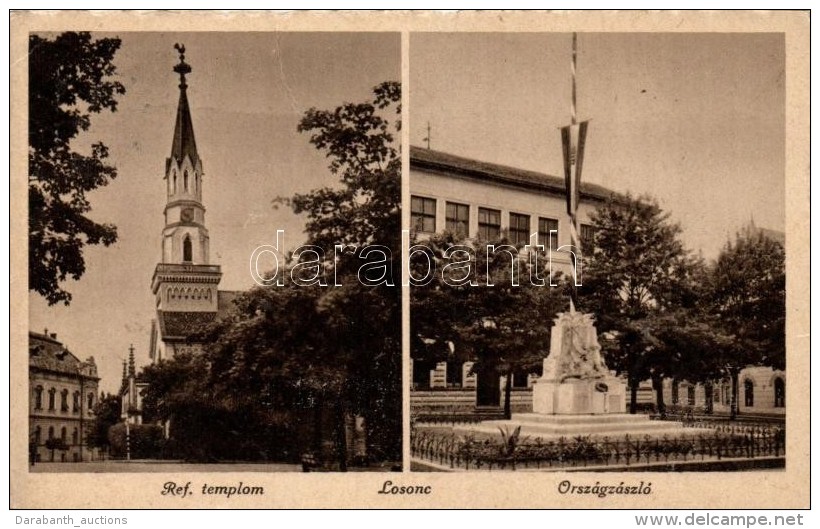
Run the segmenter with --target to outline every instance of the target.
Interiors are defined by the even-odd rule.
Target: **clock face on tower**
[[[181,214],[181,220],[184,222],[189,222],[193,221],[194,217],[194,212],[193,208],[188,207],[190,208],[186,208],[182,209]]]

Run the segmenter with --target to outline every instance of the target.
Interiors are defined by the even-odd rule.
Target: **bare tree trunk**
[[[663,377],[657,374],[653,374],[652,377],[653,388],[656,394],[656,400],[657,412],[662,418],[666,418],[666,409],[664,400],[663,389]]]
[[[712,414],[714,410],[714,390],[713,385],[711,381],[704,382],[705,400],[705,412],[708,414]]]
[[[504,417],[507,421],[511,419],[511,395],[512,383],[513,371],[511,366],[506,375],[505,388],[504,412]]]
[[[341,397],[339,399],[336,406],[336,421],[337,433],[336,438],[337,454],[339,465],[339,470],[343,472],[347,472],[347,429],[345,409]]]
[[[731,379],[731,388],[732,394],[731,398],[730,415],[730,420],[735,420],[738,415],[738,395],[739,391],[738,384],[739,373],[739,369],[733,367],[729,368]]]

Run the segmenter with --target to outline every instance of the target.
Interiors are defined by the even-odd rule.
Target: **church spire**
[[[186,74],[189,74],[192,70],[191,66],[185,62],[185,47],[179,44],[175,44],[175,49],[179,52],[180,58],[180,62],[172,70],[180,75],[180,94],[173,140],[171,157],[175,159],[178,164],[182,162],[185,156],[188,155],[191,161],[192,165],[197,166],[198,158],[191,116],[187,96],[187,89]]]
[[[128,372],[128,376],[135,376],[136,374],[134,348],[133,344],[131,344],[129,349]]]

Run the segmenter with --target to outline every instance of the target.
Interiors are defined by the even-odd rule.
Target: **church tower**
[[[205,207],[203,203],[203,165],[196,146],[192,119],[188,101],[186,76],[193,70],[185,61],[185,48],[177,43],[180,61],[173,69],[179,76],[179,98],[170,156],[166,160],[164,177],[166,193],[164,212],[165,225],[162,232],[161,262],[157,264],[152,281],[152,290],[156,300],[157,318],[152,333],[151,356],[154,361],[170,356],[186,344],[188,335],[201,329],[215,318],[218,307],[218,286],[221,276],[220,266],[209,264],[209,235],[205,223]]]

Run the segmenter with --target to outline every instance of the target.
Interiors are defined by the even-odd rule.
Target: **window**
[[[469,205],[447,202],[446,205],[446,230],[464,235],[465,237],[469,237]]]
[[[188,192],[189,188],[188,179],[188,171],[186,170],[185,169],[183,178],[184,186],[184,191],[187,192]]]
[[[61,392],[61,401],[60,399],[61,407],[61,411],[65,412],[69,410],[68,401],[68,396],[69,392],[68,389],[63,389]]]
[[[694,406],[696,401],[695,396],[695,387],[690,385],[687,389],[687,402],[689,406]]]
[[[479,208],[478,213],[478,223],[479,237],[484,240],[494,240],[499,238],[500,234],[500,224],[501,216],[499,210],[484,208]]]
[[[675,379],[672,384],[672,403],[676,406],[679,402],[679,382]]]
[[[54,437],[54,427],[52,426],[50,426],[48,430],[48,439],[53,439]]]
[[[73,429],[72,438],[72,443],[73,445],[77,445],[78,444],[79,436],[78,438],[79,433],[77,428],[75,428]]]
[[[176,193],[177,191],[177,174],[175,169],[173,172],[173,185],[172,194]]]
[[[550,248],[555,249],[559,248],[557,231],[558,229],[558,220],[554,219],[539,217],[538,238],[538,244],[545,246],[545,251],[549,251]],[[554,233],[549,233],[554,230]]]
[[[581,240],[582,250],[583,252],[588,253],[592,251],[594,244],[595,229],[592,225],[584,224],[580,224],[580,231],[579,235]]]
[[[186,235],[183,242],[183,262],[192,262],[192,244],[189,236]]]
[[[94,394],[90,392],[87,396],[87,412],[89,412],[93,410],[94,400]]]
[[[73,407],[72,405],[73,412],[78,412],[80,409],[80,392],[76,390],[73,394]]]
[[[49,395],[48,400],[49,401],[48,408],[50,410],[55,410],[56,408],[56,389],[54,388],[50,388],[49,392],[48,390]]]
[[[744,381],[744,403],[745,407],[754,407],[754,385],[752,381],[748,379]]]
[[[34,390],[35,410],[42,410],[43,404],[43,387],[38,385]]]
[[[34,437],[34,441],[37,445],[41,444],[42,430],[41,426],[38,425],[35,429]]]
[[[778,408],[785,407],[785,383],[783,379],[778,377],[774,381],[774,407]]]
[[[530,227],[530,216],[521,214],[510,213],[510,226],[509,230],[510,234],[511,242],[516,245],[525,245],[529,243]]]
[[[61,440],[65,443],[67,436],[67,430],[65,426],[64,425],[61,429],[61,434],[60,436]]]
[[[435,199],[413,196],[411,199],[411,222],[412,228],[418,232],[434,233],[436,230],[436,203]]]

